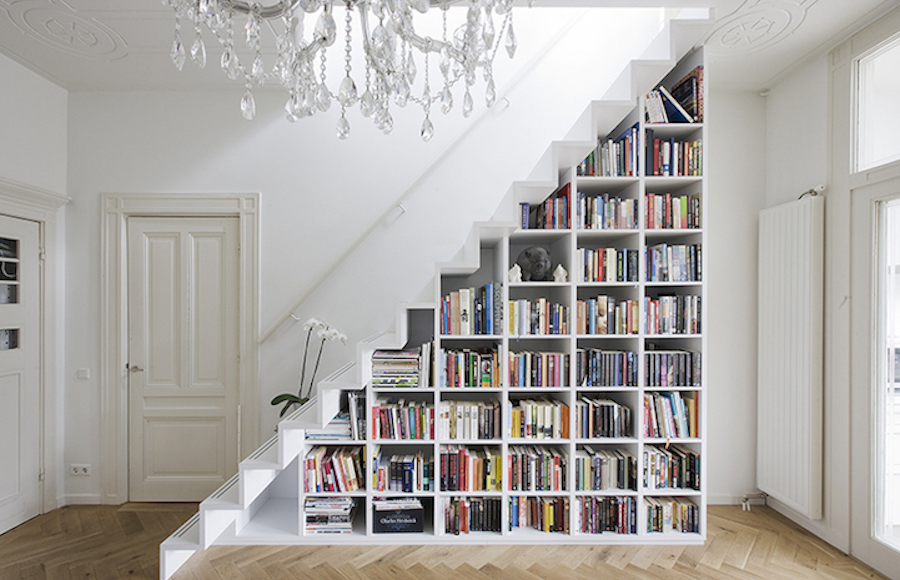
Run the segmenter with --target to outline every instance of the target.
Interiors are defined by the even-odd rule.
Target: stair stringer
[[[205,549],[225,535],[235,536],[259,508],[269,485],[304,449],[305,429],[325,426],[337,413],[341,391],[362,390],[370,378],[367,370],[372,351],[378,348],[397,349],[407,346],[409,312],[416,310],[433,310],[437,305],[430,303],[399,304],[393,331],[376,334],[358,343],[354,360],[317,383],[315,395],[304,405],[279,422],[276,435],[241,463],[237,474],[201,503],[199,512],[160,545],[160,579],[167,580],[196,551]],[[650,45],[642,58],[631,62],[600,99],[590,103],[563,140],[553,142],[525,181],[513,182],[490,221],[474,223],[462,248],[452,261],[435,264],[435,285],[443,274],[469,274],[479,269],[482,243],[504,236],[519,225],[519,204],[540,202],[556,189],[565,171],[578,163],[595,147],[597,135],[609,134],[635,107],[638,97],[652,89],[701,38],[711,24],[711,18],[673,19],[659,37]],[[252,544],[252,537],[243,543]]]

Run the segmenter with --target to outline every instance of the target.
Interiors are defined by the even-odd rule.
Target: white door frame
[[[832,321],[829,339],[831,343],[831,385],[836,394],[832,405],[841,411],[833,416],[830,425],[832,439],[838,452],[832,454],[830,475],[834,483],[830,496],[832,506],[840,512],[840,518],[833,520],[834,532],[842,541],[831,541],[834,545],[882,572],[895,569],[897,554],[872,537],[872,443],[874,439],[870,421],[872,410],[871,354],[872,248],[871,212],[876,199],[896,193],[894,185],[900,177],[900,161],[857,172],[857,68],[858,59],[895,34],[900,26],[900,10],[891,5],[879,18],[832,50],[830,56],[831,78],[831,123],[829,205],[827,211],[830,217],[826,226],[830,232],[827,251],[830,274],[826,291],[827,317]]]
[[[851,271],[853,298],[851,305],[852,323],[852,335],[851,364],[853,368],[851,387],[853,395],[851,407],[852,451],[849,468],[852,482],[851,511],[851,554],[882,572],[897,570],[900,557],[896,549],[875,538],[876,492],[879,482],[875,481],[876,427],[880,424],[876,419],[876,388],[882,388],[878,381],[882,377],[874,369],[874,348],[879,316],[878,308],[880,269],[881,264],[878,253],[880,226],[876,225],[877,203],[898,197],[900,193],[900,161],[880,169],[883,173],[892,169],[894,177],[853,188],[852,222],[853,230],[852,248],[854,259]]]
[[[58,286],[63,280],[57,277],[58,263],[58,217],[59,209],[69,201],[69,197],[6,180],[0,179],[0,213],[13,217],[39,223],[39,243],[43,259],[39,264],[40,299],[39,304],[41,315],[40,363],[38,377],[40,392],[40,411],[42,420],[39,463],[43,476],[40,512],[45,513],[64,504],[62,496],[65,471],[61,463],[63,456],[57,425],[62,423],[64,408],[57,404],[59,388],[56,381],[64,374],[56,372],[63,361],[57,360],[57,341],[63,334],[57,309],[61,307],[62,292]]]
[[[258,360],[259,306],[259,194],[122,194],[108,193],[101,196],[102,211],[101,232],[101,414],[100,488],[102,504],[117,504],[128,502],[128,401],[126,364],[128,355],[127,250],[127,217],[233,216],[239,218],[239,269],[240,273],[239,322],[239,390],[240,420],[238,426],[240,444],[239,457],[243,458],[258,447]]]

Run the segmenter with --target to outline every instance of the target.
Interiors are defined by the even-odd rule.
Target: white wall
[[[820,184],[829,185],[831,145],[830,70],[828,57],[822,57],[797,70],[772,90],[766,101],[767,129],[766,152],[766,208],[794,200],[805,191]],[[848,369],[849,354],[845,351],[849,344],[837,329],[841,323],[841,297],[834,295],[838,286],[846,285],[846,275],[834,270],[835,255],[842,254],[847,248],[837,248],[833,242],[836,224],[842,223],[845,218],[835,215],[835,199],[830,190],[826,188],[826,231],[825,348],[824,469],[823,478],[824,518],[817,521],[809,520],[774,501],[770,501],[779,511],[840,549],[849,551],[849,407],[848,386],[842,378]]]
[[[383,136],[355,113],[349,114],[353,133],[347,142],[334,138],[335,112],[290,124],[284,121],[280,93],[257,93],[257,119],[245,122],[236,111],[242,90],[201,93],[73,93],[70,97],[68,193],[73,199],[68,212],[67,374],[70,382],[66,409],[67,435],[66,462],[99,463],[100,388],[94,371],[90,380],[74,381],[74,368],[99,370],[100,192],[168,193],[258,191],[262,194],[261,326],[265,329],[401,194],[409,190],[406,215],[384,224],[297,312],[301,320],[316,315],[350,335],[347,347],[329,344],[319,377],[354,357],[354,343],[372,333],[391,329],[396,304],[427,295],[436,262],[450,259],[460,247],[474,221],[488,219],[514,179],[524,179],[553,138],[564,136],[592,98],[598,97],[612,79],[660,28],[657,11],[618,20],[607,14],[587,18],[576,11],[554,21],[558,43],[541,58],[527,59],[528,75],[506,75],[510,82],[498,87],[499,99],[509,96],[509,105],[489,112],[467,132],[458,107],[449,117],[433,112],[437,136],[427,145],[418,139],[421,111],[396,111],[394,135]],[[303,335],[298,325],[286,324],[261,348],[261,439],[271,432],[278,411],[267,404],[274,394],[296,389]],[[73,501],[99,500],[99,477],[68,479],[67,492]],[[528,45],[525,27],[517,27],[520,46]],[[597,46],[605,38],[614,51]]]
[[[66,148],[67,92],[0,53],[0,136],[0,178],[60,194],[65,194],[67,163]]]
[[[758,213],[764,206],[766,163],[766,121],[765,100],[754,92],[738,91],[716,88],[714,65],[706,76],[710,79],[708,106],[709,142],[707,147],[708,187],[708,228],[709,291],[708,354],[706,361],[708,392],[708,495],[710,503],[738,503],[744,494],[755,492],[756,464],[757,285]]]
[[[67,154],[66,147],[67,125],[67,92],[3,55],[0,55],[0,137],[0,181],[60,195],[66,194]],[[62,271],[65,261],[65,209],[61,208],[56,215],[55,232],[46,231],[46,240],[56,245],[48,248],[50,259],[48,263],[55,271],[48,272],[47,281],[54,286],[48,289],[49,306],[55,309],[55,315],[48,319],[55,326],[56,342],[44,353],[57,358],[49,363],[55,366],[55,372],[48,371],[45,387],[46,411],[56,417],[55,425],[45,428],[48,438],[45,468],[48,474],[56,477],[45,485],[45,493],[58,496],[46,498],[45,509],[52,509],[64,491],[63,447],[64,443],[64,341],[65,279]],[[54,444],[58,453],[52,451]]]
[[[766,208],[797,199],[801,193],[817,185],[827,183],[830,133],[828,98],[829,92],[827,58],[823,57],[796,71],[775,87],[766,98]]]

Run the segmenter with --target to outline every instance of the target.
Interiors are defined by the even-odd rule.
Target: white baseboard
[[[64,496],[60,507],[63,505],[99,505],[102,503],[100,494],[68,494]]]
[[[743,498],[743,496],[719,495],[708,495],[707,497],[708,505],[740,505]]]

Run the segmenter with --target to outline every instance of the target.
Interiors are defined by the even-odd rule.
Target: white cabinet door
[[[128,218],[129,367],[129,500],[134,501],[198,501],[204,499],[238,469],[238,411],[239,231],[237,218]]]
[[[39,365],[40,361],[40,306],[39,227],[38,223],[0,215],[0,534],[39,514],[41,507],[40,458],[41,402]]]

